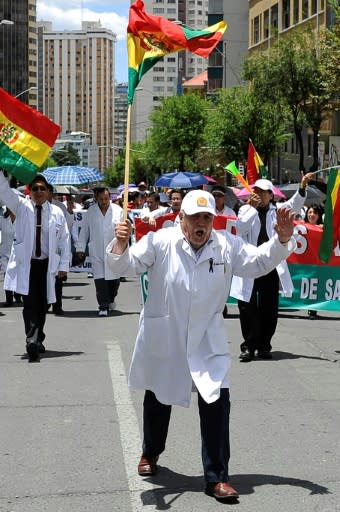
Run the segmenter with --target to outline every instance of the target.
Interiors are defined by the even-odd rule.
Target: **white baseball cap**
[[[188,215],[193,215],[202,212],[206,212],[211,214],[216,215],[215,207],[216,209],[215,200],[213,195],[206,191],[200,190],[193,190],[188,192],[183,199],[181,206],[181,210]]]
[[[264,179],[258,179],[253,186],[255,189],[255,187],[260,188],[260,189],[265,191],[269,191],[273,192],[273,184],[270,180]]]

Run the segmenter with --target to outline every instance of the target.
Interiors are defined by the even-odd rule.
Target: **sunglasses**
[[[43,192],[48,190],[47,189],[47,188],[42,186],[35,186],[30,189],[34,192],[41,191]]]

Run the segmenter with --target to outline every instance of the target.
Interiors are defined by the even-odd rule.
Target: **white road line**
[[[138,426],[138,421],[135,410],[127,383],[127,378],[119,344],[115,341],[112,343],[107,343],[108,357],[113,390],[114,401],[118,416],[119,422],[121,443],[131,503],[131,508],[133,512],[139,512],[147,506],[147,510],[155,510],[156,499],[152,492],[153,485],[142,479],[137,472],[137,466],[141,451],[142,443]],[[148,502],[144,501],[147,495],[149,497]],[[143,493],[143,503],[141,499],[141,493]]]

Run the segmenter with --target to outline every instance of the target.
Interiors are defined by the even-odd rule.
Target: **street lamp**
[[[22,91],[16,95],[15,94],[15,98],[17,98],[28,92],[32,90],[36,90],[39,88],[36,86],[32,86],[27,89],[23,91]]]

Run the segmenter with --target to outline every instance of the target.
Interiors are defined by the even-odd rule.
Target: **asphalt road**
[[[136,469],[141,449],[141,408],[143,393],[127,389],[126,381],[141,305],[141,296],[138,281],[132,280],[121,284],[117,310],[108,318],[97,318],[94,284],[85,274],[71,274],[64,290],[64,318],[48,314],[46,352],[39,363],[29,363],[26,358],[21,307],[0,308],[0,512],[130,512],[164,510],[175,512],[206,512],[231,509],[241,512],[340,512],[340,314],[323,312],[319,320],[310,321],[304,311],[282,313],[273,343],[274,360],[238,363],[240,329],[236,306],[229,307],[229,317],[225,320],[233,361],[231,381],[231,482],[240,492],[239,504],[230,505],[222,504],[205,495],[200,456],[200,440],[196,393],[188,410],[174,407],[166,451],[160,458],[160,472],[155,478],[139,478]],[[0,300],[5,300],[1,282]]]

